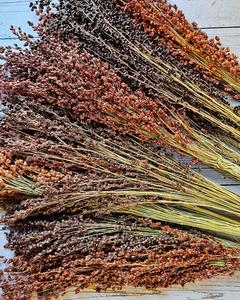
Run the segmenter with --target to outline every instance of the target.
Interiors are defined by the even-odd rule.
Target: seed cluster
[[[6,247],[14,252],[14,259],[3,260],[9,264],[1,274],[2,300],[30,299],[36,291],[40,300],[61,296],[72,286],[76,293],[92,285],[99,292],[108,288],[119,289],[126,285],[151,289],[201,280],[220,274],[232,275],[239,268],[240,196],[210,181],[191,169],[189,165],[175,160],[171,151],[192,157],[195,163],[202,161],[239,180],[239,153],[225,143],[238,147],[240,117],[215,86],[220,84],[214,75],[226,68],[234,76],[238,76],[237,61],[231,62],[224,49],[216,54],[221,64],[214,58],[206,70],[190,56],[195,53],[202,54],[199,44],[209,56],[218,46],[188,24],[179,11],[163,2],[137,1],[66,0],[55,3],[53,13],[49,7],[51,0],[41,0],[31,6],[41,18],[36,26],[29,22],[41,38],[36,41],[22,31],[11,28],[13,33],[29,47],[0,47],[0,58],[6,61],[0,67],[0,99],[5,107],[0,123],[0,203],[7,213],[0,221],[9,230]],[[185,39],[192,44],[192,48],[188,45],[183,47]],[[219,77],[225,85],[224,75]]]
[[[134,91],[124,82],[120,79],[109,65],[82,50],[81,43],[70,40],[68,42],[60,41],[56,36],[50,35],[45,37],[36,48],[29,50],[18,49],[18,53],[6,47],[3,58],[7,61],[2,67],[1,79],[2,99],[3,103],[8,102],[17,103],[24,99],[29,102],[47,103],[61,108],[75,120],[96,121],[122,133],[130,133],[138,136],[143,140],[154,143],[161,147],[169,148],[183,155],[188,155],[220,170],[228,174],[238,181],[240,170],[236,162],[237,153],[227,147],[214,136],[208,135],[203,136],[202,132],[198,129],[193,129],[187,118],[185,112],[172,106],[165,96],[148,97],[141,88]],[[239,130],[216,120],[220,127],[230,129],[235,137],[240,138]],[[223,167],[227,164],[234,164],[231,169]],[[206,115],[210,120],[215,120],[210,114]],[[209,149],[212,153],[212,158],[208,154]],[[32,40],[25,38],[30,44]],[[5,73],[6,68],[11,75]],[[222,144],[219,148],[214,146]]]
[[[196,195],[213,201],[212,206],[222,200],[222,210],[229,196],[229,191],[217,190],[205,197],[209,190],[209,182],[192,171],[186,166],[176,162],[166,154],[157,152],[133,139],[119,136],[112,130],[99,127],[90,129],[89,125],[72,123],[64,112],[39,104],[28,104],[22,100],[21,106],[17,105],[4,111],[8,115],[3,118],[0,131],[2,160],[1,168],[11,170],[3,175],[3,187],[22,196],[12,200],[5,196],[3,205],[8,213],[2,220],[10,230],[6,247],[15,251],[15,256],[5,271],[11,274],[1,285],[4,292],[4,299],[30,299],[33,291],[37,291],[40,299],[46,299],[63,292],[67,287],[78,285],[77,291],[96,283],[104,290],[110,287],[120,287],[129,283],[135,286],[162,287],[207,278],[220,273],[232,273],[238,266],[238,261],[232,254],[238,255],[238,250],[224,247],[222,243],[232,247],[238,245],[221,239],[221,243],[198,233],[184,234],[149,220],[140,220],[130,214],[141,216],[144,210],[155,207],[155,211],[163,209],[164,214],[152,217],[175,223],[174,209],[179,214],[185,211],[179,208],[179,201],[172,201],[175,190],[177,194],[176,200],[180,200],[181,195],[189,195],[187,204],[188,210],[187,217],[192,223],[184,223],[184,219],[178,223],[193,226],[195,212],[198,226],[200,216],[197,211],[190,213],[189,206],[190,196]],[[207,210],[199,228],[210,229],[212,217],[208,218]],[[164,219],[166,193],[170,194],[168,207],[172,218]],[[231,224],[225,222],[222,226],[229,227],[229,234],[238,227],[231,228]],[[237,206],[232,205],[233,212],[238,216]],[[199,181],[207,184],[206,188],[198,186]],[[121,213],[128,214],[128,217],[121,217]],[[193,199],[195,208],[197,199]],[[25,274],[24,278],[18,274]]]
[[[167,287],[173,284],[179,284],[183,286],[188,282],[193,282],[197,279],[206,279],[218,274],[230,274],[239,264],[233,255],[238,253],[233,249],[229,250],[213,240],[196,232],[189,233],[171,229],[167,226],[163,226],[159,223],[154,223],[149,220],[139,219],[132,217],[118,219],[114,223],[110,220],[102,221],[95,221],[88,219],[83,221],[81,215],[72,215],[60,219],[31,221],[27,223],[16,224],[12,230],[18,234],[14,236],[8,235],[10,249],[16,249],[19,256],[9,260],[10,265],[6,270],[12,274],[1,284],[4,299],[30,299],[33,291],[37,291],[40,299],[50,299],[54,296],[62,295],[69,286],[75,286],[77,294],[83,289],[95,284],[97,291],[105,290],[110,287],[119,289],[126,284],[130,284],[134,286],[143,286],[148,288]],[[214,261],[218,261],[220,266],[214,266]],[[24,278],[19,274],[25,274]]]
[[[31,51],[27,50],[23,52],[17,53],[8,51],[7,56],[7,63],[3,66],[8,69],[12,76],[2,73],[2,89],[3,94],[2,101],[10,101],[15,104],[21,101],[20,95],[30,102],[35,100],[39,103],[49,104],[60,107],[66,111],[70,111],[71,115],[74,119],[91,120],[103,123],[109,122],[115,129],[119,129],[133,131],[137,127],[150,132],[155,132],[163,126],[180,135],[183,141],[184,137],[179,128],[179,124],[155,101],[146,96],[141,90],[137,90],[135,93],[124,83],[121,80],[107,64],[80,50],[80,45],[70,41],[67,43],[61,43],[53,36],[50,40],[45,39],[40,48]],[[28,69],[28,74],[24,71]],[[50,60],[47,58],[51,56]]]
[[[230,234],[234,231],[238,235],[238,222],[221,221],[222,230],[214,225],[212,212],[209,208],[229,213],[236,217],[240,214],[238,207],[240,201],[239,196],[211,182],[190,169],[188,165],[181,164],[166,154],[152,149],[146,144],[139,144],[138,139],[118,137],[113,130],[101,128],[92,128],[72,123],[66,116],[61,117],[61,113],[42,105],[35,106],[31,109],[25,104],[25,109],[17,106],[5,112],[9,115],[2,123],[0,134],[2,138],[3,153],[10,149],[16,161],[21,161],[22,167],[16,170],[14,175],[2,177],[6,183],[1,190],[4,195],[6,191],[13,190],[20,195],[32,195],[41,197],[23,200],[11,209],[12,203],[6,203],[5,208],[13,213],[4,218],[4,222],[12,223],[26,218],[57,213],[73,213],[83,209],[85,215],[90,214],[102,215],[111,212],[131,213],[142,217],[155,208],[156,212],[151,217],[157,220],[164,220],[174,223],[214,230]],[[16,163],[9,163],[10,170],[16,168]],[[199,223],[199,212],[206,218]],[[214,219],[222,218],[222,214],[216,213]],[[188,209],[188,218],[184,218],[184,211]],[[173,210],[179,214],[178,218],[173,214]],[[235,203],[229,201],[230,195]],[[29,164],[32,167],[29,173]]]
[[[239,63],[235,54],[231,53],[229,47],[223,47],[218,36],[209,40],[206,33],[197,28],[197,24],[195,21],[191,24],[187,21],[182,11],[177,9],[176,5],[167,4],[167,2],[160,0],[158,1],[146,0],[139,2],[135,0],[131,1],[115,1],[121,6],[117,6],[126,12],[127,12],[134,22],[141,24],[152,39],[156,40],[161,39],[161,42],[167,43],[170,50],[174,55],[179,55],[182,59],[184,64],[189,64],[195,69],[208,75],[213,75],[220,81],[226,85],[225,90],[229,92],[233,92],[237,93],[234,98],[239,99],[240,85],[239,78],[240,72],[239,67]]]
[[[144,30],[149,36],[152,41],[158,46],[164,44],[173,56],[179,56],[180,61],[185,65],[189,65],[193,69],[194,69],[206,79],[212,82],[217,86],[221,83],[225,86],[225,90],[234,94],[236,99],[239,99],[240,86],[239,77],[239,65],[237,56],[230,52],[229,47],[223,47],[218,36],[213,39],[209,39],[206,33],[197,28],[196,21],[191,24],[187,21],[182,11],[177,9],[177,6],[169,4],[164,0],[153,1],[149,0],[138,1],[134,0],[123,1],[119,0],[114,0],[117,8],[128,14],[134,23],[141,25]],[[78,8],[74,15],[75,24],[81,9],[74,1],[68,1],[66,6],[61,1],[57,8],[57,13],[53,15],[56,17],[63,16],[65,12],[69,16],[69,11],[73,8]],[[50,1],[37,1],[41,9],[45,6],[50,4]],[[64,18],[61,21],[65,30],[69,25]],[[96,14],[93,20],[96,21]],[[35,10],[38,7],[34,6]],[[100,3],[94,2],[98,5]]]
[[[99,0],[86,2],[78,0],[79,1],[67,1],[67,5],[60,3],[55,5],[57,12],[53,14],[42,15],[43,23],[38,26],[39,32],[56,32],[61,35],[66,39],[75,37],[82,42],[82,47],[110,63],[121,72],[121,76],[125,76],[128,84],[134,79],[134,85],[139,84],[158,93],[163,94],[160,87],[164,86],[170,92],[164,93],[171,101],[180,102],[187,102],[197,107],[202,106],[209,108],[209,101],[216,102],[227,103],[222,94],[215,89],[212,83],[206,82],[206,75],[202,76],[198,71],[195,72],[192,65],[186,65],[184,61],[174,53],[173,55],[167,44],[159,39],[149,40],[148,35],[144,32],[144,28],[138,25],[132,23],[125,13],[120,13],[116,6],[112,1],[104,2]],[[211,114],[214,110],[214,104],[211,108]],[[204,93],[199,92],[199,87]],[[203,94],[205,99],[202,99]]]

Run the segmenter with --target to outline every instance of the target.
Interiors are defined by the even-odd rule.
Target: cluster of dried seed
[[[149,41],[148,34],[144,32],[144,27],[132,23],[125,13],[118,10],[119,6],[110,1],[106,2],[99,0],[86,2],[82,1],[71,1],[67,0],[67,5],[61,2],[54,5],[57,11],[53,14],[42,15],[43,23],[38,25],[39,34],[53,32],[61,35],[64,39],[75,38],[82,42],[81,46],[111,64],[122,77],[130,84],[143,86],[156,92],[161,94],[161,87],[165,86],[173,92],[173,85],[175,86],[174,90],[181,99],[189,102],[194,105],[200,105],[201,94],[195,92],[199,88],[211,96],[213,101],[221,101],[227,103],[222,94],[216,90],[211,82],[218,84],[214,78],[210,77],[202,76],[198,69],[195,71],[191,63],[189,66],[182,57],[172,53],[164,40],[162,43],[160,37]],[[191,86],[186,89],[186,83],[187,79],[199,87],[193,91]],[[172,101],[172,94],[168,95]],[[196,103],[192,103],[196,97]],[[142,3],[137,4],[141,7]]]
[[[107,64],[81,50],[79,43],[74,43],[72,40],[67,43],[61,42],[55,37],[45,39],[37,49],[29,50],[22,50],[18,53],[8,49],[5,54],[6,63],[2,67],[10,72],[10,76],[2,70],[1,77],[2,81],[1,85],[2,95],[1,99],[3,103],[7,102],[16,103],[21,102],[21,96],[30,103],[34,101],[41,103],[54,105],[70,112],[72,118],[82,120],[95,121],[106,124],[124,133],[128,132],[132,133],[137,131],[141,138],[146,139],[150,139],[149,133],[153,132],[163,140],[167,138],[163,131],[169,130],[179,137],[180,144],[189,141],[181,132],[179,123],[168,114],[167,107],[162,107],[158,99],[155,100],[148,97],[140,90],[133,92],[114,72]],[[163,142],[159,141],[159,146],[162,146]],[[181,116],[185,116],[182,112]]]
[[[129,133],[139,136],[142,140],[153,142],[161,147],[169,148],[181,154],[186,154],[195,159],[200,160],[227,173],[235,179],[238,179],[239,167],[234,165],[230,171],[224,167],[225,160],[229,160],[235,164],[235,154],[224,146],[214,147],[220,143],[216,141],[215,136],[207,135],[203,143],[201,139],[202,131],[193,131],[184,111],[172,105],[166,96],[148,97],[141,88],[134,91],[116,75],[113,69],[107,64],[87,53],[82,51],[81,43],[70,40],[66,42],[59,40],[55,35],[45,36],[36,48],[23,50],[17,48],[17,53],[9,48],[4,49],[5,55],[1,57],[7,61],[2,67],[1,80],[2,102],[21,103],[23,98],[30,103],[34,102],[39,103],[49,104],[62,109],[75,120],[96,121],[122,133]],[[240,135],[237,129],[222,122],[209,114],[205,114],[208,119],[217,123],[219,129],[230,130],[233,136],[239,139]],[[211,160],[205,153],[211,150],[212,154]],[[194,107],[195,111],[204,114],[200,108]],[[219,155],[223,156],[223,162],[219,165]],[[238,118],[234,113],[234,122],[238,123]],[[5,73],[5,68],[9,71],[10,75]],[[25,38],[31,44],[31,39]],[[235,174],[231,171],[236,168]],[[227,109],[225,113],[229,116]]]
[[[183,286],[188,282],[193,282],[197,279],[206,279],[218,274],[233,274],[233,270],[240,264],[233,254],[238,254],[237,250],[224,248],[220,243],[197,232],[186,233],[148,220],[138,219],[130,216],[126,218],[119,218],[115,221],[107,220],[98,220],[94,221],[90,219],[83,220],[81,215],[72,215],[50,220],[33,220],[17,224],[11,227],[11,232],[8,236],[9,243],[7,247],[15,251],[19,255],[9,260],[10,266],[5,269],[11,274],[1,284],[4,299],[30,299],[33,291],[37,291],[40,299],[50,299],[54,296],[63,295],[69,286],[74,286],[76,294],[88,286],[95,286],[97,291],[105,290],[110,287],[119,289],[128,284],[138,287],[154,288],[161,287],[167,287],[174,284],[179,284]],[[213,266],[217,260],[220,266]],[[25,274],[24,278],[20,274]]]
[[[216,80],[212,82],[218,85],[219,81],[224,83],[226,92],[237,92],[234,98],[239,99],[239,79],[240,74],[239,63],[235,54],[231,53],[229,47],[223,47],[218,36],[209,40],[206,33],[197,28],[196,22],[190,24],[186,19],[182,11],[177,9],[177,5],[172,5],[163,0],[154,1],[150,0],[144,0],[140,2],[135,0],[130,0],[126,1],[116,0],[118,7],[125,11],[132,19],[134,23],[142,25],[145,30],[153,40],[161,40],[161,43],[166,43],[173,55],[180,56],[182,63],[191,65],[192,68],[209,76],[215,75]],[[233,77],[229,82],[229,75]]]
[[[74,3],[69,2],[67,6],[60,3],[57,7],[57,13],[42,15],[42,23],[35,27],[39,34],[42,35],[43,41],[34,45],[29,40],[26,42],[30,44],[33,49],[44,46],[44,38],[48,43],[47,33],[53,31],[57,36],[58,40],[60,34],[63,39],[75,38],[79,41],[74,43],[78,48],[87,50],[104,60],[107,57],[108,62],[114,70],[116,74],[120,74],[126,83],[134,90],[140,85],[150,98],[164,109],[168,109],[168,116],[171,111],[171,115],[186,111],[188,117],[198,124],[201,129],[205,128],[214,134],[220,129],[229,136],[239,139],[238,129],[240,118],[235,114],[236,110],[226,105],[227,101],[213,86],[204,80],[198,72],[193,70],[190,66],[186,66],[175,56],[171,56],[169,49],[165,48],[164,44],[159,46],[153,41],[149,41],[147,34],[139,26],[132,24],[125,14],[118,11],[115,4],[110,2],[105,3],[97,2],[94,4],[78,1]],[[59,50],[56,45],[54,49],[54,55]],[[24,34],[18,36],[22,39],[26,38]],[[10,54],[10,58],[6,58],[9,64],[12,58]],[[5,68],[11,69],[8,63]],[[94,15],[95,21],[91,21]],[[70,62],[67,66],[72,66]],[[49,91],[53,90],[52,86]]]
[[[221,170],[226,162],[232,176],[239,178],[238,154],[223,144],[215,135],[218,131],[240,140],[238,129],[240,119],[223,96],[213,85],[219,83],[210,76],[214,70],[214,65],[210,66],[211,72],[206,73],[201,66],[197,66],[188,59],[189,48],[181,51],[179,42],[174,43],[167,19],[180,28],[174,28],[188,40],[197,42],[192,46],[201,51],[196,44],[204,40],[203,47],[209,54],[215,46],[200,32],[193,32],[190,25],[185,22],[180,12],[174,13],[162,0],[155,5],[166,15],[156,24],[153,3],[145,1],[83,1],[61,0],[56,4],[54,14],[48,9],[44,14],[42,10],[51,0],[41,0],[37,2],[41,22],[36,26],[30,23],[42,38],[36,42],[20,30],[11,29],[30,48],[12,47],[0,47],[0,58],[6,61],[0,68],[1,102],[8,107],[0,125],[0,201],[7,213],[1,221],[9,230],[6,247],[16,252],[14,258],[6,261],[10,264],[0,276],[9,275],[1,283],[3,300],[31,299],[35,290],[41,300],[59,296],[66,292],[68,287],[76,287],[76,293],[87,287],[95,285],[97,291],[129,285],[151,288],[166,287],[212,277],[219,274],[232,274],[239,266],[237,242],[233,242],[232,232],[240,236],[239,225],[239,196],[211,182],[192,170],[189,166],[175,161],[165,148],[199,159],[207,159],[211,153],[208,163],[216,162]],[[212,230],[214,235],[220,235],[222,239],[214,238],[195,231],[182,231],[162,225],[156,221],[175,223],[186,230],[193,226],[203,231]],[[227,63],[228,55],[223,51],[216,56],[227,58],[222,63],[235,77],[237,70]],[[202,126],[201,132],[188,118]],[[139,219],[150,215],[153,219]],[[150,146],[151,141],[155,143],[155,149]],[[187,27],[189,36],[184,35]],[[135,20],[135,25],[128,16]],[[229,215],[222,215],[226,210]],[[37,5],[31,4],[33,10]]]
[[[111,129],[93,128],[86,125],[72,122],[61,112],[42,105],[35,105],[31,108],[25,104],[25,109],[17,106],[5,112],[10,115],[3,119],[0,135],[5,153],[10,150],[16,161],[22,161],[21,177],[2,177],[6,184],[1,188],[2,193],[12,190],[22,196],[34,195],[14,205],[14,209],[2,221],[12,223],[30,217],[60,213],[74,213],[78,211],[83,211],[85,215],[91,214],[102,215],[115,211],[135,214],[142,217],[145,210],[152,209],[152,205],[156,205],[157,213],[154,218],[158,220],[167,220],[174,223],[199,227],[205,229],[216,229],[210,220],[212,216],[212,212],[208,210],[209,207],[224,211],[228,203],[227,212],[239,217],[238,204],[240,200],[237,195],[211,182],[192,170],[188,166],[175,161],[170,155],[153,149],[147,144],[139,143],[139,139],[119,136]],[[173,207],[179,211],[179,203],[187,209],[192,223],[187,222],[181,217],[175,220],[173,214]],[[232,229],[238,234],[237,222],[233,225],[226,221],[224,232],[230,233]],[[195,222],[199,212],[203,213],[206,220],[201,222]],[[167,212],[166,203],[172,210],[167,219],[159,211]],[[4,205],[9,212],[13,204],[8,201]],[[230,196],[236,203],[229,202]],[[33,166],[30,173],[28,165]],[[8,168],[12,168],[10,163]]]
[[[96,212],[100,214],[103,206],[102,213],[106,213],[106,208],[113,210],[114,205],[127,207],[132,201],[135,205],[140,202],[156,201],[156,197],[152,196],[150,191],[155,192],[158,184],[159,192],[165,186],[167,190],[171,188],[181,193],[186,193],[183,187],[188,187],[186,181],[192,182],[191,176],[197,177],[201,176],[195,173],[186,165],[176,162],[168,155],[151,149],[149,145],[141,144],[136,140],[129,138],[124,139],[113,130],[99,127],[94,129],[86,125],[73,123],[60,111],[55,110],[43,105],[32,105],[32,109],[26,103],[22,103],[23,107],[17,105],[13,108],[4,111],[8,116],[3,118],[0,131],[0,138],[2,142],[2,153],[11,153],[12,161],[8,160],[8,165],[2,160],[1,167],[10,170],[14,169],[16,173],[5,173],[1,175],[6,181],[1,190],[2,194],[14,190],[15,181],[19,182],[19,189],[15,188],[15,194],[40,196],[43,198],[33,198],[22,201],[14,207],[15,211],[13,216],[9,215],[2,220],[6,222],[12,222],[32,216],[64,212],[68,211],[72,213],[85,207],[85,214]],[[144,200],[139,197],[135,199],[126,195],[129,189],[135,191],[135,195],[140,191],[149,190],[149,195],[145,195]],[[13,203],[4,202],[4,206],[9,212]],[[112,190],[122,190],[122,194],[111,196]],[[180,174],[186,178],[183,182],[176,177]],[[156,168],[162,171],[156,180]],[[82,194],[86,199],[80,197],[77,202],[77,196]],[[26,182],[25,189],[21,186]],[[95,200],[89,202],[90,197]]]
[[[164,0],[153,1],[149,0],[138,1],[134,0],[123,1],[119,0],[114,0],[117,8],[121,10],[130,17],[135,24],[141,25],[152,41],[157,49],[163,45],[172,54],[168,56],[171,59],[177,55],[180,63],[185,66],[188,65],[191,69],[195,69],[199,75],[202,74],[204,79],[211,82],[217,87],[220,83],[224,85],[226,91],[235,93],[236,99],[239,99],[240,86],[239,77],[239,65],[236,54],[230,53],[229,47],[222,47],[219,37],[217,36],[213,39],[209,39],[206,33],[197,28],[196,22],[190,24],[186,19],[182,11],[177,9],[177,6],[169,4]],[[87,25],[87,29],[99,23],[97,20],[97,13],[89,18],[82,8],[92,2],[70,1],[65,2],[60,2],[54,5],[57,11],[53,15],[58,24],[50,27],[53,29],[59,28],[71,36],[80,31],[77,25],[80,22]],[[107,4],[102,1],[92,1],[96,6],[92,8],[96,10],[100,7],[110,7],[112,3],[107,2]],[[40,11],[45,6],[50,4],[51,1],[37,1],[38,5],[33,8],[40,7]],[[98,24],[91,34],[99,30]],[[88,18],[88,22],[84,23],[84,18]],[[126,29],[129,31],[129,23]],[[116,14],[113,13],[113,20]],[[136,34],[140,33],[137,29]],[[114,6],[113,11],[117,9]],[[105,13],[103,17],[107,18]],[[65,18],[66,14],[68,18]]]

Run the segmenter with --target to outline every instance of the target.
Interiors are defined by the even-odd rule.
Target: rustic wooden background
[[[96,293],[91,287],[77,295],[70,291],[66,296],[61,298],[61,300],[95,300],[107,299],[110,300],[135,300],[139,299],[148,300],[208,300],[213,299],[222,300],[237,299],[240,294],[240,270],[233,277],[221,276],[205,281],[198,281],[192,284],[187,284],[184,288],[177,286],[171,288],[148,291],[141,288],[136,289],[131,287],[126,287],[121,291],[101,293]],[[229,46],[231,51],[240,56],[240,0],[169,0],[170,3],[175,3],[184,13],[189,22],[196,21],[201,28],[211,37],[218,35],[221,39],[223,46]],[[28,6],[30,1],[24,0],[0,0],[0,45],[12,45],[17,42],[20,46],[22,42],[18,42],[9,29],[10,25],[19,26],[27,33],[32,33],[32,31],[27,24],[28,20],[37,22],[37,18]],[[206,166],[203,166],[203,175],[233,191],[240,194],[240,185],[234,181],[225,177],[220,173]],[[12,257],[12,252],[3,248],[6,242],[4,233],[0,225],[0,254],[8,258]],[[5,214],[1,210],[0,215]],[[0,268],[4,268],[3,263]]]

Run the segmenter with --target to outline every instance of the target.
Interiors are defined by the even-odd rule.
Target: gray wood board
[[[4,0],[0,2],[0,40],[5,39],[16,38],[16,37],[10,30],[10,26],[13,25],[16,29],[20,26],[23,32],[25,32],[33,35],[36,36],[36,32],[35,34],[32,29],[27,23],[27,21],[31,21],[35,23],[37,23],[38,18],[37,17],[34,12],[33,13],[29,7],[29,5],[30,1],[8,1]],[[0,42],[2,46],[2,42],[0,41]]]
[[[167,2],[173,4],[175,3],[178,7],[178,9],[182,10],[186,18],[190,23],[194,21],[196,22],[200,28],[219,27],[236,27],[240,28],[240,21],[239,17],[240,13],[240,1],[238,0],[178,0],[171,0]]]

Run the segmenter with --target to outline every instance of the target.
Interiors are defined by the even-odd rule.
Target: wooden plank
[[[20,26],[23,32],[25,32],[34,36],[38,36],[37,35],[28,24],[27,21],[31,21],[35,23],[37,23],[37,19],[32,12],[21,12],[20,16],[16,13],[7,14],[1,13],[0,14],[0,37],[2,41],[2,39],[17,38],[13,34],[10,29],[10,26],[13,25],[16,29]]]
[[[200,174],[205,177],[211,180],[212,181],[225,186],[225,187],[229,187],[228,188],[234,185],[234,186],[238,186],[238,190],[240,195],[240,188],[239,183],[234,180],[230,178],[225,176],[221,172],[214,170],[216,169],[208,168],[204,168],[206,169],[201,169],[203,170]],[[240,174],[239,175],[240,177]],[[236,192],[236,189],[235,190]]]
[[[217,34],[220,38],[220,40],[223,46],[225,47],[229,46],[231,52],[235,54],[240,58],[240,28],[220,28],[216,29],[204,29],[204,30],[207,34],[209,38],[214,38]]]
[[[15,35],[11,32],[10,27],[12,25],[17,29],[20,25],[22,31],[37,37],[37,35],[28,24],[27,21],[30,21],[37,24],[38,18],[33,11],[32,12],[29,6],[30,1],[22,0],[4,0],[0,2],[0,45],[3,46],[9,46],[7,45],[13,46],[16,44],[21,47],[24,45],[24,41],[19,41]],[[0,59],[0,64],[4,62]],[[1,110],[1,105],[0,108]]]
[[[98,299],[119,300],[123,299],[128,300],[144,299],[145,300],[190,300],[202,300],[204,299],[209,300],[211,299],[228,300],[232,297],[240,295],[239,294],[240,285],[239,287],[240,272],[237,272],[233,278],[226,276],[221,276],[211,279],[207,281],[197,281],[194,283],[188,284],[183,288],[180,286],[176,286],[171,288],[148,291],[146,289],[142,288],[125,287],[122,291],[118,291],[114,292],[108,291],[104,293],[93,294],[93,290],[89,288],[77,295],[72,292],[68,293],[62,300],[93,300]]]
[[[35,23],[37,23],[38,17],[34,14],[36,13],[32,12],[29,6],[30,1],[11,1],[3,0],[0,4],[0,38],[3,39],[7,38],[6,39],[15,37],[10,30],[10,26],[13,25],[17,29],[20,25],[24,32],[31,34],[35,36],[36,36],[36,32],[35,34],[32,29],[27,23],[27,21],[31,21]]]
[[[239,1],[233,0],[200,0],[202,1],[196,0],[171,0],[167,2],[172,4],[176,4],[180,10],[182,10],[185,15],[186,19],[190,22],[197,21],[199,28],[218,27],[240,27],[240,22],[239,18],[240,12],[240,8]]]

